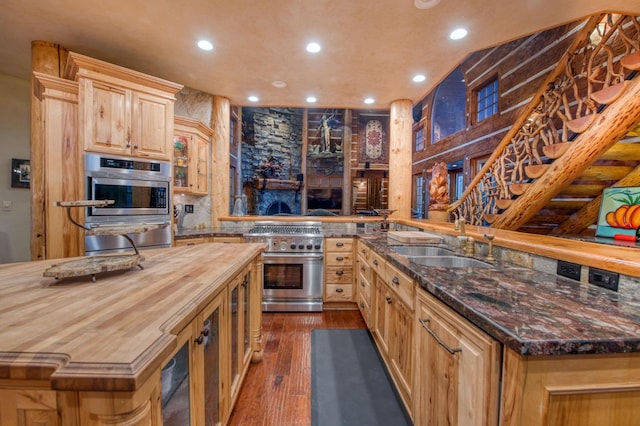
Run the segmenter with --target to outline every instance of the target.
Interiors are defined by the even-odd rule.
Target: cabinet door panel
[[[128,152],[131,134],[130,123],[130,100],[129,91],[121,88],[104,85],[97,82],[85,81],[86,102],[84,114],[85,120],[85,150],[122,155]]]
[[[173,129],[172,111],[171,104],[168,100],[143,93],[134,92],[132,96],[133,112],[133,123],[135,123],[132,145],[134,155],[139,156],[143,156],[160,159],[169,159],[169,150],[168,148],[171,144]]]
[[[190,403],[191,398],[190,377],[191,359],[189,346],[191,343],[189,338],[183,344],[176,354],[163,366],[161,374],[162,386],[162,414],[164,426],[185,426],[190,425],[191,414]]]

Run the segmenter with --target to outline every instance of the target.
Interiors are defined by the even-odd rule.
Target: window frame
[[[501,110],[500,105],[500,77],[498,73],[493,74],[471,89],[472,111],[470,115],[472,118],[472,124],[478,124],[494,117],[499,116]],[[490,105],[496,109],[491,115],[485,115],[481,120],[479,117],[480,110],[479,97],[482,91],[487,88],[494,85],[495,83],[496,91],[491,93],[496,95],[496,101]],[[483,112],[488,108],[482,108]]]

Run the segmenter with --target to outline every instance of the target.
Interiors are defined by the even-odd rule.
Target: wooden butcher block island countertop
[[[263,244],[205,244],[196,246],[144,251],[143,271],[137,268],[98,275],[94,284],[89,276],[58,280],[43,277],[43,270],[61,260],[53,260],[0,265],[0,384],[16,380],[49,381],[53,390],[133,391],[139,388],[161,365],[176,347],[176,335],[237,275],[247,268],[262,252]]]

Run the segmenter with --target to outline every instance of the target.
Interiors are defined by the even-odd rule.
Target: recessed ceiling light
[[[283,81],[277,80],[272,82],[272,85],[277,88],[283,88],[287,86],[287,83]]]
[[[371,98],[365,98],[364,101],[365,104],[373,104],[375,101],[375,99]]]
[[[306,98],[306,101],[309,103],[315,103],[317,101],[316,97],[310,96]]]
[[[421,9],[428,9],[433,7],[439,4],[440,0],[414,0],[414,4],[416,8]]]
[[[462,28],[458,28],[451,32],[449,37],[453,40],[458,40],[463,38],[467,36],[468,32],[466,29]]]
[[[259,100],[258,96],[252,95],[248,97],[248,100],[251,102],[258,102]]]
[[[197,43],[197,45],[200,49],[208,51],[213,50],[213,44],[210,42],[206,40],[199,40]]]
[[[417,74],[411,79],[415,82],[422,82],[426,80],[426,76],[422,74]]]
[[[317,53],[321,51],[321,47],[319,43],[315,42],[311,42],[307,44],[306,49],[308,52],[313,53]]]

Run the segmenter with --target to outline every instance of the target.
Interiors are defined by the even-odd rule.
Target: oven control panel
[[[267,252],[294,253],[323,253],[323,237],[289,236],[272,236],[267,239],[268,247]]]

